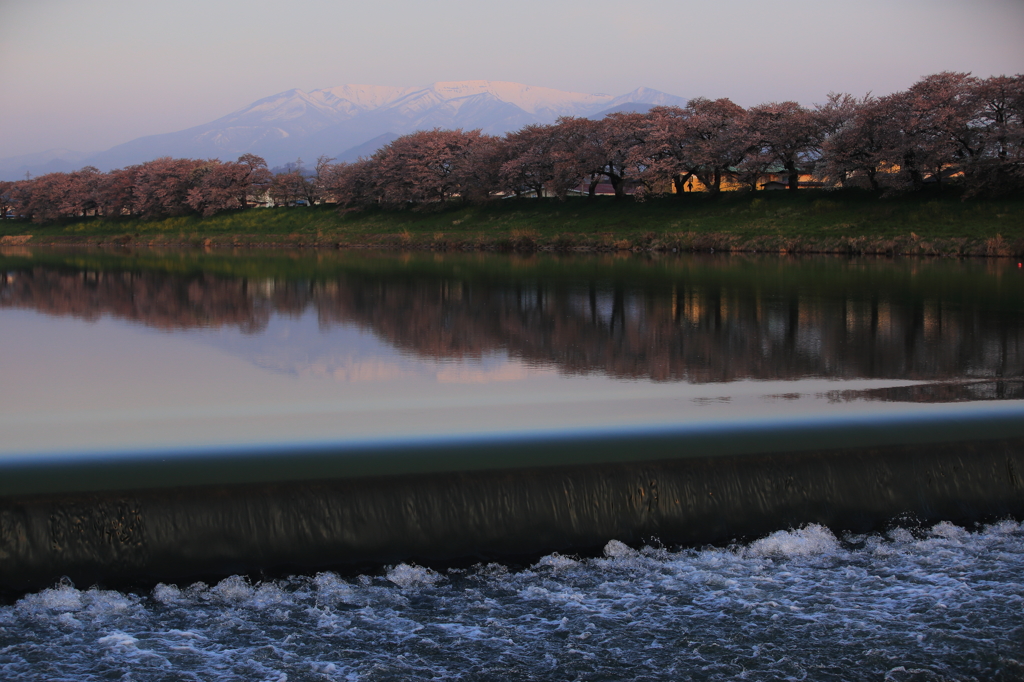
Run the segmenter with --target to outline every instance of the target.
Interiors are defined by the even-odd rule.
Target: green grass
[[[607,198],[558,200],[497,200],[481,205],[453,204],[421,210],[341,212],[332,207],[256,209],[226,213],[209,218],[183,217],[149,220],[130,218],[87,218],[45,225],[0,220],[0,238],[7,244],[19,242],[17,235],[32,235],[29,244],[131,243],[156,245],[325,246],[370,246],[421,249],[572,250],[734,250],[776,252],[909,253],[960,255],[1024,255],[1024,198],[961,200],[957,193],[908,195],[884,198],[868,192],[803,190],[797,193],[781,192],[735,193],[713,198],[700,194],[650,199],[645,203]]]

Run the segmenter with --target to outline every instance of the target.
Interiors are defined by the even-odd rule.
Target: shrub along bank
[[[345,213],[331,206],[249,209],[223,213],[207,218],[192,216],[146,220],[134,218],[83,218],[42,225],[15,220],[0,221],[0,244],[70,245],[261,246],[356,247],[462,250],[577,250],[738,251],[808,253],[879,253],[966,256],[1024,256],[1024,197],[962,200],[956,193],[917,193],[885,198],[863,190],[827,191],[803,190],[796,192],[732,193],[716,197],[700,194],[652,198],[643,203],[606,197],[558,200],[512,199],[470,205],[453,202],[427,210],[367,210]]]

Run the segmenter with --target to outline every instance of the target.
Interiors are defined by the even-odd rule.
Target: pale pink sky
[[[177,0],[169,4],[125,0],[0,0],[0,158],[61,147],[95,152],[142,135],[169,132],[208,122],[265,96],[293,88],[308,90],[353,83],[405,86],[464,79],[503,80],[576,91],[621,94],[642,85],[682,96],[728,96],[744,106],[772,100],[822,101],[830,90],[882,94],[907,87],[921,76],[944,70],[970,71],[979,76],[1024,73],[1024,3],[1020,0],[794,0],[771,3],[760,0],[686,1],[524,0],[514,3],[488,3],[477,0],[290,0]]]

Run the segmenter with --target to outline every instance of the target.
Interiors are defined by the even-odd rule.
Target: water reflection
[[[146,576],[162,579],[278,567],[313,572],[337,563],[527,555],[597,549],[609,540],[700,544],[812,523],[867,532],[899,514],[964,523],[1020,513],[1024,277],[998,262],[750,258],[505,257],[474,254],[110,252],[25,251],[0,258],[0,434],[0,525],[12,543],[0,571],[0,584],[40,587],[66,574],[88,581]]]
[[[962,383],[941,383],[886,387],[869,389],[828,391],[822,395],[827,399],[834,402],[847,402],[859,400],[893,402],[916,402],[920,403],[963,402],[1001,400],[1024,400],[1024,380],[997,380],[995,381],[973,381]]]
[[[479,358],[498,353],[570,374],[599,374],[619,378],[698,383],[808,378],[853,379],[904,379],[934,382],[1010,378],[1024,376],[1024,277],[1005,264],[814,258],[683,257],[652,260],[599,257],[576,257],[350,253],[213,255],[201,253],[6,253],[0,262],[0,306],[92,320],[110,316],[165,330],[229,327],[254,336],[265,331],[274,315],[294,318],[314,312],[321,330],[354,324],[404,352],[432,360]],[[830,399],[933,401],[1020,398],[1020,384],[998,382],[932,389],[888,389],[872,392],[837,391]],[[287,354],[294,356],[303,339],[294,339]],[[288,362],[264,358],[268,366],[286,367]]]

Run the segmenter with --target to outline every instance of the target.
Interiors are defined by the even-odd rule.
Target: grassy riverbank
[[[702,195],[652,199],[644,203],[609,198],[556,200],[503,200],[477,206],[452,205],[431,210],[340,212],[332,207],[255,209],[221,214],[210,218],[184,217],[155,220],[92,218],[40,225],[17,221],[0,221],[0,244],[125,245],[377,247],[419,249],[554,250],[718,250],[776,252],[876,253],[1001,256],[1024,256],[1024,197],[995,200],[962,200],[956,194],[921,194],[887,198],[864,192],[825,192],[809,190],[792,195],[787,192],[763,192],[725,195],[715,199]]]

